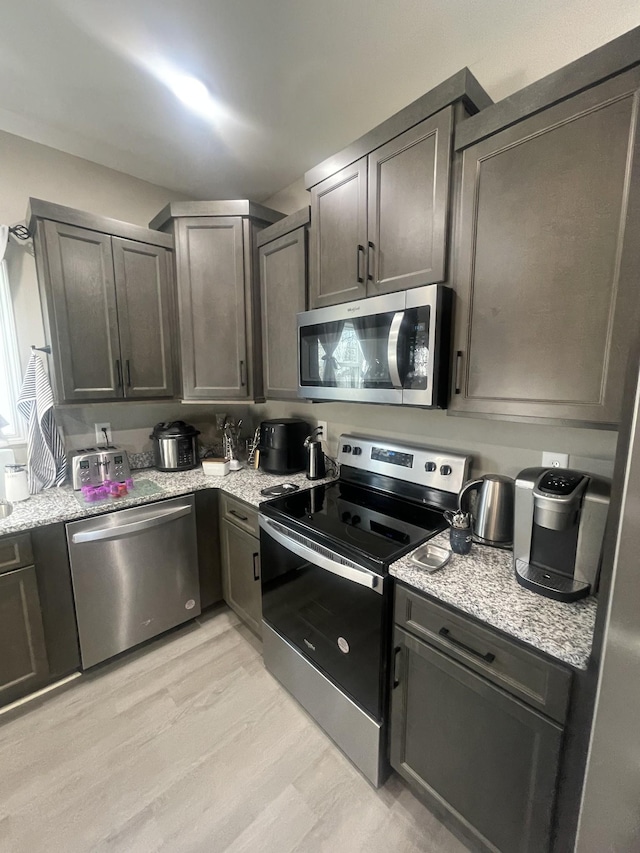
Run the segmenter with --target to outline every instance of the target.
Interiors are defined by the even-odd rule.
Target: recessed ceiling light
[[[193,76],[182,74],[176,74],[167,82],[175,95],[193,111],[209,119],[220,117],[220,108],[212,97],[206,86],[199,80]]]

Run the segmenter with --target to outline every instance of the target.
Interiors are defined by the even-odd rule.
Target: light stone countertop
[[[301,490],[329,481],[330,477],[315,481],[309,481],[304,472],[290,475],[273,475],[257,470],[244,468],[222,477],[204,476],[201,467],[190,471],[166,473],[151,469],[139,469],[132,472],[134,483],[139,480],[151,481],[160,487],[160,491],[150,495],[139,495],[131,494],[126,497],[81,505],[70,485],[57,488],[50,488],[21,502],[14,503],[12,514],[0,521],[0,536],[14,533],[57,522],[65,522],[189,493],[208,488],[218,488],[257,507],[261,501],[269,500],[259,493],[263,488],[286,482],[296,483]]]
[[[576,668],[586,669],[591,650],[597,603],[593,597],[569,604],[553,601],[523,588],[515,581],[511,552],[475,545],[468,556],[453,555],[443,569],[430,573],[413,564],[407,555],[391,565],[390,574],[404,583]],[[257,507],[265,498],[259,493],[263,488],[285,482],[293,482],[302,489],[330,481],[330,477],[312,482],[302,473],[284,476],[243,468],[224,477],[206,477],[200,467],[191,471],[166,473],[150,469],[134,470],[132,479],[150,481],[159,486],[160,492],[150,495],[134,495],[93,504],[81,505],[70,486],[49,489],[22,502],[13,504],[13,514],[0,522],[0,537],[57,522],[65,522],[209,488],[217,488]],[[448,534],[444,532],[433,539],[433,543],[449,547]]]
[[[408,554],[390,566],[390,574],[402,582],[491,626],[561,661],[579,669],[586,669],[591,651],[597,606],[597,601],[593,596],[571,603],[558,602],[525,589],[517,583],[514,573],[512,552],[474,544],[469,555],[463,556],[452,553],[449,561],[442,569],[430,573],[411,562]],[[450,549],[448,531],[437,535],[431,542]]]

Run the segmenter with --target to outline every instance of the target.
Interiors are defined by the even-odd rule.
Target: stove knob
[[[345,523],[349,522],[351,518],[351,513],[347,511],[346,511],[341,514],[341,520]]]
[[[450,475],[452,473],[452,469],[450,465],[442,465],[440,468],[440,474],[444,476]]]
[[[425,465],[425,471],[428,472],[434,472],[436,469],[436,463],[432,461],[428,461]]]
[[[351,445],[347,444],[344,444],[342,447],[342,452],[345,453],[350,453],[352,448],[351,449]]]
[[[352,519],[352,525],[357,526],[361,521],[361,517],[357,515],[354,515]]]
[[[355,455],[361,455],[362,451],[362,449],[361,448],[356,446],[357,447],[353,447],[352,454]]]

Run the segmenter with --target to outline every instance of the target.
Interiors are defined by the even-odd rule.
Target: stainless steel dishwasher
[[[194,496],[188,495],[89,518],[66,525],[83,670],[88,668],[198,615],[200,611]]]

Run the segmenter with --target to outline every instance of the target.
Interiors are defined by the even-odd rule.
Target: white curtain
[[[4,259],[9,236],[8,226],[0,224],[0,413],[9,424],[3,430],[3,437],[9,439],[23,438],[23,423],[17,412],[16,403],[21,383],[21,378],[15,322],[6,264]]]

